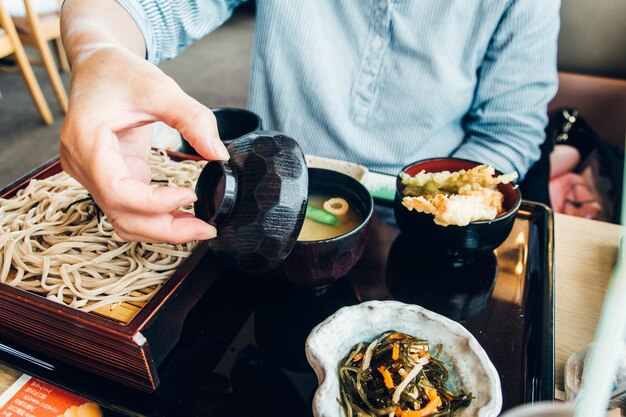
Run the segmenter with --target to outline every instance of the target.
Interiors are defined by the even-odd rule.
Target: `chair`
[[[51,125],[54,120],[52,114],[43,94],[32,68],[21,43],[12,20],[4,7],[2,0],[0,0],[0,59],[14,54],[17,65],[18,65],[40,114],[42,118],[47,125]]]
[[[66,91],[61,79],[48,42],[54,41],[60,66],[63,71],[67,71],[69,67],[64,49],[61,42],[60,25],[60,16],[58,10],[52,13],[46,13],[40,15],[30,0],[23,0],[26,16],[13,16],[14,23],[20,38],[23,44],[36,47],[38,50],[60,106],[67,113],[68,99]]]
[[[550,113],[559,110],[563,107],[574,107],[601,138],[623,150],[626,136],[626,123],[624,117],[626,113],[626,79],[614,78],[595,75],[559,72],[559,91],[548,107]]]
[[[600,137],[623,150],[626,136],[626,124],[624,118],[626,114],[626,49],[623,44],[626,37],[626,26],[623,22],[626,11],[626,3],[622,0],[605,0],[598,2],[583,0],[568,0],[561,3],[561,19],[558,49],[559,91],[549,106],[549,111],[557,110],[564,106],[576,108],[580,114]]]

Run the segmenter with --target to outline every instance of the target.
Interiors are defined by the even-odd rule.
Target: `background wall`
[[[561,28],[559,40],[559,69],[563,71],[614,77],[626,79],[626,0],[561,0]]]

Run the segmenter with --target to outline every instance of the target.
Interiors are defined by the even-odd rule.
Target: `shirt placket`
[[[362,124],[365,123],[371,110],[377,94],[378,88],[378,80],[382,65],[383,58],[390,41],[390,20],[388,0],[379,0],[375,3],[375,7],[370,21],[367,41],[352,98],[352,114],[355,122]]]

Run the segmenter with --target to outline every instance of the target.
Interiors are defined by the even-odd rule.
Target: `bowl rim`
[[[215,113],[230,114],[240,116],[245,115],[246,117],[250,117],[250,120],[256,120],[258,128],[248,133],[250,133],[261,130],[264,130],[263,123],[261,116],[257,113],[247,108],[242,107],[230,106],[218,106],[210,108],[211,112],[215,114]],[[235,139],[230,139],[231,141]]]
[[[516,406],[503,413],[501,417],[548,417],[549,415],[555,417],[572,417],[574,414],[574,409],[572,404],[559,402],[539,401],[541,402],[527,403]]]
[[[322,328],[332,325],[334,321],[349,313],[353,310],[365,310],[377,307],[407,311],[417,314],[422,314],[432,320],[441,324],[452,333],[464,338],[488,377],[489,383],[493,385],[489,390],[492,397],[478,410],[477,417],[497,417],[501,411],[503,398],[499,374],[486,352],[474,336],[461,324],[440,314],[415,304],[409,304],[394,300],[371,300],[358,304],[342,307],[311,330],[305,342],[305,354],[318,379],[318,385],[313,398],[313,412],[316,417],[320,417],[319,405],[320,397],[323,393],[323,387],[327,382],[327,375],[330,371],[322,362],[315,347],[316,336]],[[338,364],[333,364],[335,369]]]
[[[337,175],[348,178],[355,186],[365,192],[369,197],[368,201],[366,201],[366,205],[369,201],[369,209],[368,211],[359,225],[353,229],[345,233],[331,238],[314,240],[300,240],[296,239],[296,245],[306,245],[317,244],[320,242],[330,242],[348,237],[354,234],[358,234],[361,230],[369,225],[374,211],[374,203],[373,198],[369,190],[358,180],[345,173],[326,168],[316,167],[308,167],[309,175],[309,192],[310,188],[311,177],[310,172],[312,171],[319,171],[332,172],[332,175]],[[308,203],[309,196],[307,192],[307,205]]]
[[[521,207],[522,199],[520,188],[516,182],[511,182],[516,195],[515,203],[512,208],[508,210],[503,214],[498,216],[491,220],[479,220],[470,222],[467,226],[450,225],[446,227],[458,227],[465,228],[470,225],[488,224],[506,219],[512,216],[516,216],[519,209]],[[396,177],[396,194],[402,197],[402,193],[400,189],[401,182],[400,173],[418,164],[428,162],[452,160],[473,163],[477,166],[482,165],[489,165],[478,161],[463,158],[449,157],[436,157],[432,158],[429,158],[416,161],[404,166],[399,172]],[[494,167],[496,174],[503,175],[503,173]]]

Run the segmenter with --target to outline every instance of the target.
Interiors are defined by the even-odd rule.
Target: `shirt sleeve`
[[[461,146],[454,152],[452,156],[486,162],[505,173],[517,171],[521,180],[528,170],[540,157],[539,147],[545,139],[545,128],[548,120],[547,105],[557,91],[558,77],[556,63],[560,0],[513,0],[501,20],[492,38],[478,73],[478,81],[472,105],[464,121],[466,136]]]
[[[246,0],[116,0],[130,14],[138,26],[145,40],[147,55],[147,59],[154,63],[173,58],[193,42],[214,30],[227,20],[232,14],[234,8]]]

